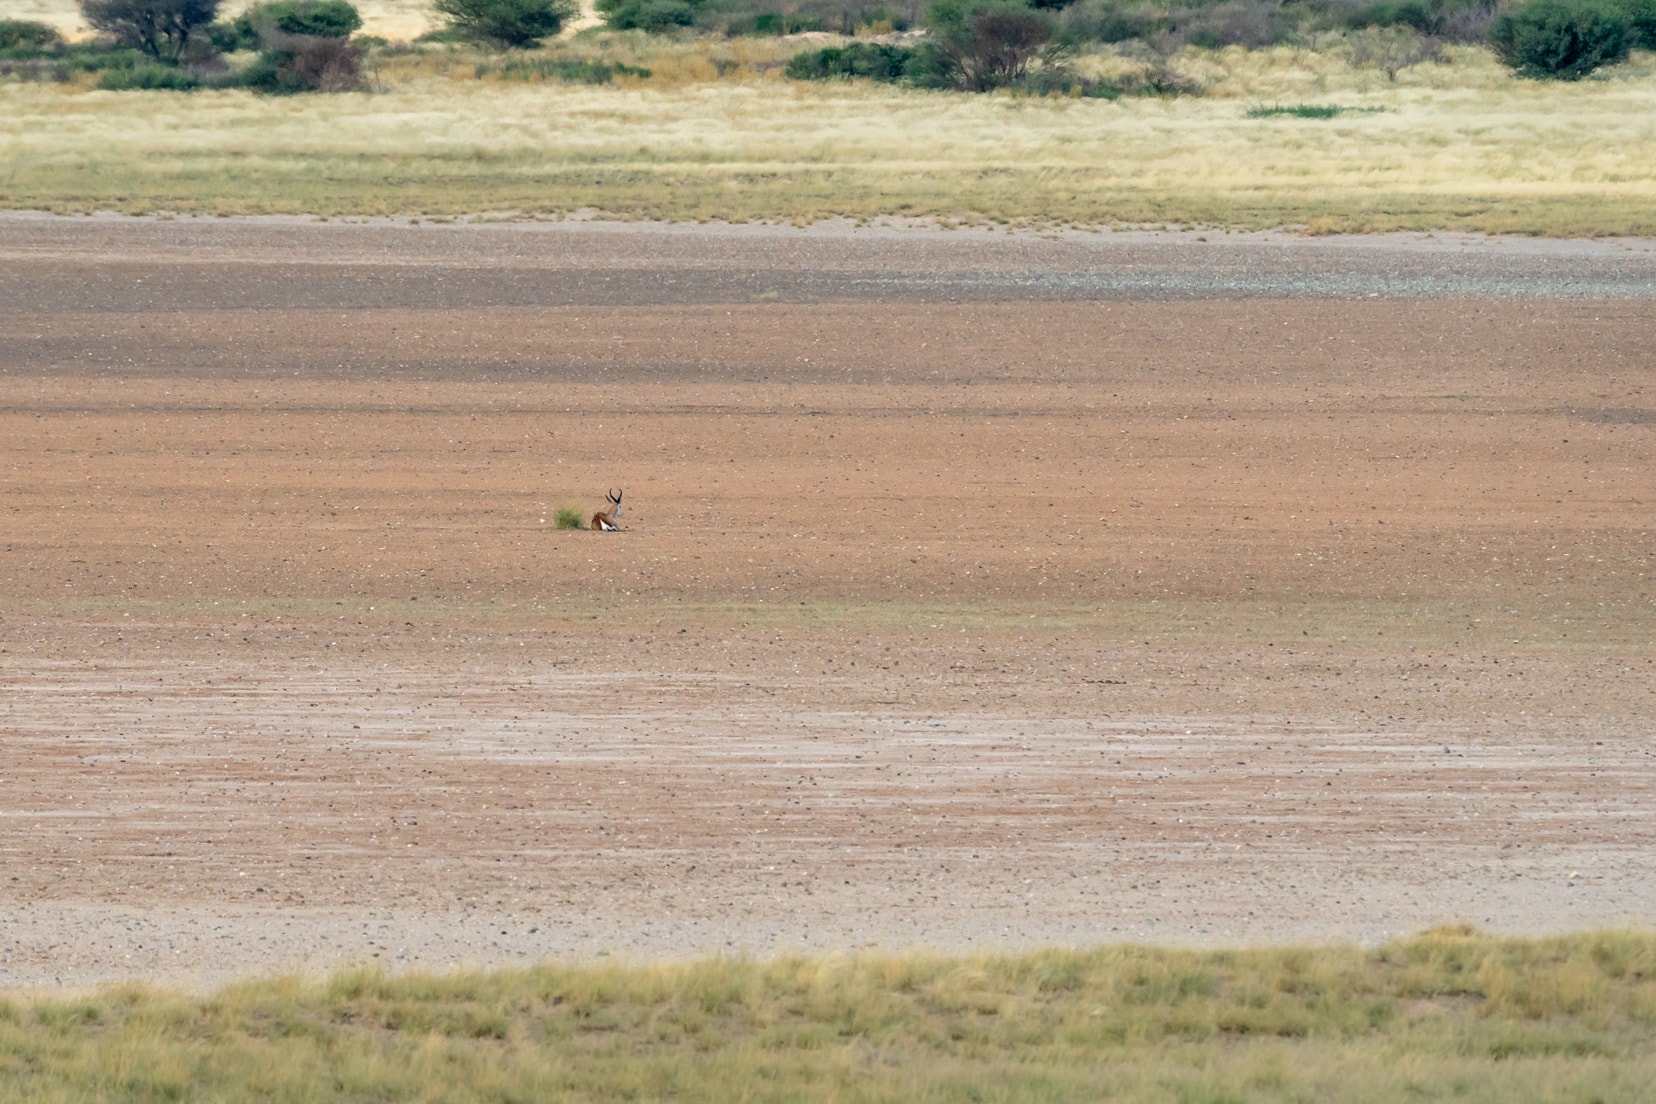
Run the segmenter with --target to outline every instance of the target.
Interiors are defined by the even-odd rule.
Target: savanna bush
[[[577,14],[576,0],[435,0],[434,9],[447,21],[449,29],[462,37],[507,48],[533,48],[544,39],[558,35],[566,23]]]
[[[1349,64],[1354,68],[1372,68],[1384,71],[1389,80],[1396,80],[1399,71],[1428,61],[1441,62],[1445,56],[1442,40],[1419,32],[1408,26],[1366,26],[1349,33],[1343,44]]]
[[[819,31],[849,35],[876,35],[910,30],[919,24],[925,0],[700,0],[694,7],[694,26],[699,29],[730,35],[783,35]]]
[[[1371,27],[1406,27],[1433,38],[1467,43],[1486,41],[1489,29],[1501,8],[1501,0],[1379,0],[1354,6],[1345,15],[1346,26],[1356,29]]]
[[[478,62],[474,70],[476,77],[495,76],[504,81],[535,82],[557,81],[597,85],[608,84],[617,76],[649,78],[651,69],[584,57],[542,57],[518,55],[497,63]]]
[[[1139,39],[1150,39],[1170,33],[1175,22],[1168,10],[1151,7],[1139,0],[1079,0],[1063,10],[1056,21],[1059,40],[1068,45],[1078,45],[1091,42],[1118,43]]]
[[[1173,12],[1173,45],[1184,44],[1211,49],[1233,46],[1255,49],[1271,45],[1283,40],[1292,28],[1284,7],[1273,0],[1223,0],[1210,6],[1187,8]]]
[[[24,20],[0,19],[0,52],[15,52],[20,56],[26,54],[30,56],[50,51],[63,44],[62,36],[56,29],[45,23]]]
[[[889,83],[900,82],[914,63],[917,49],[883,43],[857,42],[841,47],[829,47],[797,54],[789,60],[784,71],[786,77],[796,80],[820,80],[862,78]]]
[[[1025,78],[1031,65],[1055,38],[1056,26],[1053,16],[1014,0],[935,0],[925,15],[940,75],[948,86],[967,91],[988,91]]]
[[[1624,11],[1607,0],[1529,0],[1500,14],[1491,26],[1489,43],[1503,62],[1524,77],[1577,80],[1603,66],[1624,60],[1629,50],[1629,24]]]
[[[596,0],[595,9],[608,27],[618,30],[637,30],[657,34],[694,26],[706,0]]]
[[[233,20],[214,24],[209,29],[211,40],[218,49],[227,52],[261,49],[268,34],[347,38],[362,27],[362,20],[356,7],[345,0],[269,0],[251,7]]]
[[[313,35],[286,35],[279,31],[268,31],[263,36],[265,47],[256,62],[241,73],[236,83],[260,92],[277,95],[317,92],[332,93],[359,90],[363,85],[364,46],[341,37]]]
[[[1254,49],[1285,41],[1298,32],[1304,20],[1304,14],[1275,0],[1221,0],[1215,3],[1156,3],[1143,0],[1079,0],[1057,12],[1056,29],[1058,40],[1071,47],[1095,42],[1112,43],[1142,40],[1173,48],[1187,44],[1205,48],[1236,46]]]
[[[190,91],[200,86],[200,81],[182,68],[151,62],[136,66],[106,69],[100,75],[97,87],[102,90],[113,91]]]
[[[1629,47],[1656,51],[1656,0],[1621,0],[1620,5],[1629,27]]]

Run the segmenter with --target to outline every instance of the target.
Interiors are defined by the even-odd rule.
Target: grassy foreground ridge
[[[360,970],[315,983],[291,979],[242,983],[202,998],[124,985],[81,997],[0,998],[0,1095],[11,1101],[729,1100],[964,1101],[994,1100],[1295,1101],[1636,1101],[1656,1097],[1656,934],[1597,933],[1538,940],[1499,939],[1456,926],[1366,950],[1342,947],[1199,952],[1126,946],[971,958],[857,956],[659,965],[545,966],[514,972],[392,977]]]
[[[111,93],[70,85],[0,81],[0,208],[220,215],[268,214],[559,217],[586,210],[629,219],[802,221],[896,217],[1038,226],[1196,226],[1244,230],[1291,226],[1324,233],[1435,229],[1570,237],[1656,233],[1656,55],[1640,54],[1609,77],[1573,83],[1517,80],[1486,51],[1462,47],[1389,78],[1345,48],[1185,51],[1174,62],[1206,91],[1201,96],[1100,99],[940,93],[859,82],[799,83],[780,78],[785,48],[770,41],[651,43],[620,36],[551,49],[545,56],[648,68],[649,80],[619,75],[603,86],[564,82],[530,67],[508,80],[499,58],[459,48],[384,59],[375,91],[319,97],[262,97],[244,90]],[[1263,105],[1291,105],[1298,113],[1260,111]]]

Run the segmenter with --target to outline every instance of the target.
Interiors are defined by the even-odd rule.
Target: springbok
[[[590,528],[596,531],[618,531],[619,527],[617,521],[621,514],[621,502],[623,491],[619,491],[612,494],[607,493],[606,497],[610,504],[609,509],[595,513],[591,519]]]

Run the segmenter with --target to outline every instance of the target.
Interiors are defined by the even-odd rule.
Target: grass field
[[[781,79],[778,66],[797,45],[777,40],[669,42],[597,33],[558,50],[650,68],[650,78],[626,77],[604,86],[500,80],[497,58],[462,49],[382,57],[373,93],[264,99],[246,92],[108,93],[72,85],[0,82],[0,207],[72,212],[457,216],[490,212],[550,218],[588,209],[623,218],[800,221],[891,216],[1049,226],[1183,225],[1241,229],[1295,226],[1326,232],[1446,229],[1565,236],[1656,234],[1656,63],[1646,54],[1600,79],[1571,84],[1514,80],[1480,49],[1404,70],[1394,83],[1332,43],[1326,50],[1190,53],[1177,64],[1207,87],[1202,97],[1096,100],[943,94],[860,84],[803,85]],[[1332,119],[1249,113],[1272,103],[1347,108]]]
[[[520,972],[396,977],[361,970],[314,983],[293,979],[242,983],[205,997],[123,986],[81,996],[0,999],[0,1088],[10,1100],[554,1101],[558,1100],[1139,1101],[1640,1101],[1656,1093],[1656,936],[1602,933],[1539,941],[1500,940],[1452,927],[1366,951],[1348,947],[1202,952],[1116,947],[962,959],[862,956],[658,965],[544,966]]]

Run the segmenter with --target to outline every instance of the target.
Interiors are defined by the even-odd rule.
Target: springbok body
[[[623,491],[619,491],[612,494],[607,493],[606,497],[610,504],[608,509],[594,514],[591,520],[590,529],[597,531],[618,531],[619,527],[617,521],[621,514],[621,502]]]

